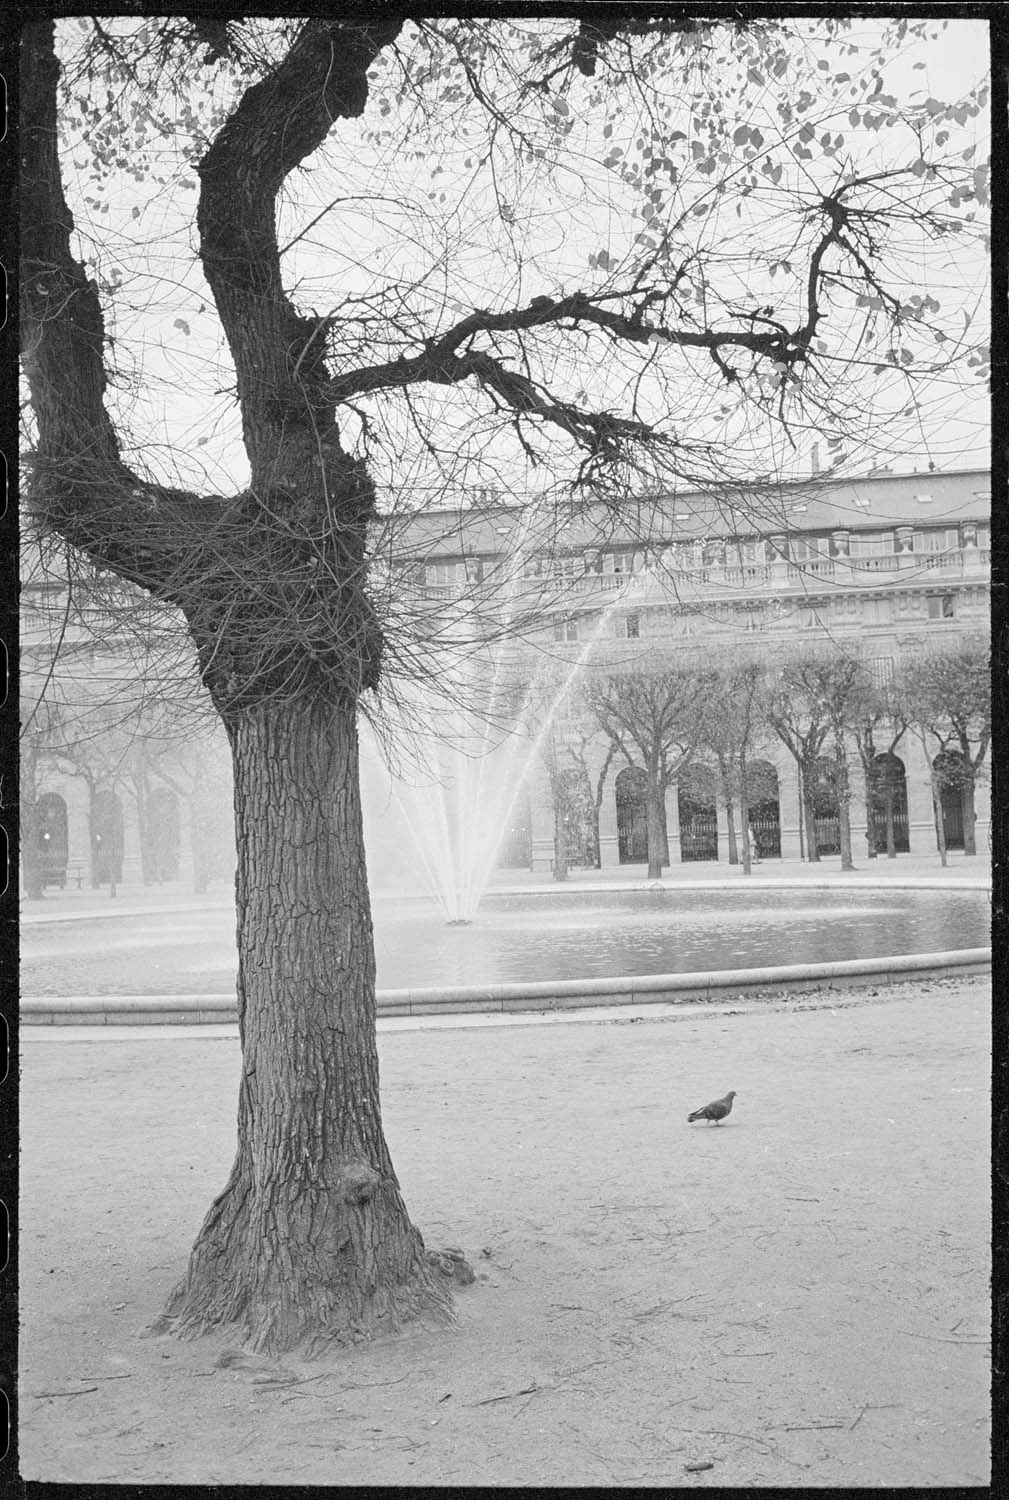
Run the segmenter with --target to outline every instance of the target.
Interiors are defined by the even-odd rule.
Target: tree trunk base
[[[293,1192],[271,1200],[266,1216],[250,1210],[252,1195],[231,1183],[212,1208],[194,1246],[186,1276],[169,1297],[166,1309],[148,1331],[188,1339],[214,1334],[259,1354],[274,1355],[295,1351],[309,1358],[395,1332],[414,1320],[442,1327],[454,1321],[451,1284],[476,1279],[459,1251],[429,1252],[408,1218],[395,1184],[375,1184],[372,1173],[364,1168],[346,1193]]]

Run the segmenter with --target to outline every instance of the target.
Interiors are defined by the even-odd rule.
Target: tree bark
[[[659,774],[650,767],[648,771],[648,778],[646,790],[646,823],[648,860],[647,879],[661,879],[665,857],[667,857],[664,811],[664,789]]]
[[[200,1229],[185,1278],[175,1290],[156,1329],[187,1336],[232,1329],[253,1348],[272,1353],[297,1346],[311,1353],[388,1330],[419,1314],[450,1318],[448,1293],[427,1259],[421,1234],[410,1223],[385,1141],[379,1112],[372,927],[364,865],[354,710],[333,709],[314,703],[297,712],[268,705],[244,715],[230,730],[234,758],[238,861],[236,891],[239,948],[238,1005],[242,1066],[238,1113],[238,1149],[231,1175]]]

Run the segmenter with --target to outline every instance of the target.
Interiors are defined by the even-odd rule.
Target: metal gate
[[[681,860],[685,862],[717,860],[718,856],[717,818],[714,809],[697,805],[684,798],[680,804],[680,834]]]
[[[910,851],[909,836],[909,824],[906,798],[901,802],[895,801],[892,813],[894,848],[897,853],[906,853]],[[872,824],[875,846],[878,852],[885,853],[887,846],[887,818],[885,806],[875,803],[871,812]]]
[[[38,801],[36,810],[39,872],[41,886],[55,885],[65,888],[68,860],[68,831],[66,803],[60,795],[55,793],[45,793]]]
[[[760,859],[781,858],[780,808],[777,798],[771,800],[763,801],[749,809],[749,824],[754,854]]]
[[[647,836],[647,816],[646,799],[647,773],[639,767],[627,767],[617,775],[615,793],[618,836],[618,857],[620,863],[645,863],[648,857]]]

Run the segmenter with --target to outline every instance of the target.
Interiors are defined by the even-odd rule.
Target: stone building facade
[[[538,522],[508,506],[420,513],[401,549],[410,578],[435,606],[450,610],[456,598],[494,613],[495,603],[514,612],[516,669],[532,675],[545,654],[553,658],[561,673],[578,661],[585,673],[747,657],[771,665],[788,653],[854,647],[879,686],[892,679],[903,656],[927,646],[987,645],[989,631],[990,475],[985,469],[937,473],[880,473],[843,481],[824,476],[712,498],[700,494],[652,495],[626,502],[615,511],[546,510]],[[573,862],[615,866],[643,861],[639,769],[618,757],[606,765],[608,739],[567,721],[562,709],[553,737],[575,734],[587,783],[594,786],[604,771],[596,848],[576,851]],[[701,754],[682,784],[668,787],[665,812],[670,861],[730,858],[735,838],[716,778]],[[773,733],[765,732],[753,751],[763,773],[754,841],[763,858],[801,858],[805,843],[797,763]],[[928,753],[909,731],[894,748],[886,769],[894,797],[890,817],[897,852],[935,852],[937,835]],[[541,760],[516,806],[499,862],[549,872],[556,861],[556,800]],[[878,847],[885,843],[878,793],[870,790],[851,745],[853,853],[864,858],[871,815]],[[964,848],[959,794],[943,790],[943,825],[948,848]],[[816,836],[822,858],[837,853],[837,809],[830,809],[829,788]],[[988,848],[989,806],[987,776],[981,773],[975,791],[977,849]]]
[[[882,473],[842,481],[825,476],[713,498],[695,493],[634,497],[613,508],[502,505],[485,495],[463,509],[420,511],[398,530],[391,558],[398,590],[435,615],[464,611],[470,626],[500,632],[512,679],[572,681],[579,675],[700,662],[714,664],[740,654],[770,665],[787,653],[853,644],[881,685],[898,671],[901,656],[924,645],[986,644],[989,636],[990,474],[977,468],[946,473]],[[37,725],[24,741],[36,797],[36,838],[49,885],[107,884],[228,876],[231,867],[229,770],[223,741],[207,749],[206,768],[153,758],[111,756],[89,776],[47,750]],[[27,571],[22,603],[22,696],[46,682],[58,637],[58,678],[72,698],[112,696],[135,678],[129,655],[118,643],[114,612],[79,588],[80,607],[65,610],[66,584],[56,573]],[[550,727],[556,745],[578,745],[582,782],[600,793],[591,839],[574,831],[564,857],[573,865],[630,866],[645,860],[640,768],[617,754],[580,709],[560,704]],[[665,824],[670,862],[730,859],[737,834],[714,775],[701,754],[682,780],[665,791]],[[752,752],[757,765],[751,831],[760,858],[798,859],[805,839],[797,764],[773,734],[765,731]],[[543,755],[536,756],[512,811],[497,863],[547,874],[557,863],[557,803]],[[934,852],[937,839],[928,754],[909,733],[895,746],[891,835],[898,851]],[[881,817],[852,748],[851,824],[855,859],[864,858],[870,817],[882,847]],[[837,816],[827,795],[815,834],[823,857],[837,853]],[[987,777],[976,783],[976,847],[987,850],[990,819]],[[964,847],[956,795],[942,797],[948,847]],[[372,816],[376,846],[385,834],[395,856],[404,841]]]

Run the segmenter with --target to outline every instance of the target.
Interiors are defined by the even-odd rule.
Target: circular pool
[[[893,887],[728,886],[608,890],[577,888],[488,893],[472,926],[448,927],[433,903],[421,898],[378,897],[374,903],[378,988],[384,991],[539,983],[761,968],[972,949],[990,944],[989,902],[986,891]],[[24,927],[21,945],[21,988],[24,995],[189,995],[234,993],[236,963],[233,910],[218,905],[181,912],[96,914]]]
[[[990,943],[990,909],[985,892],[873,887],[851,890],[776,888],[725,889],[674,888],[613,892],[578,890],[520,894],[490,893],[483,898],[476,921],[470,927],[446,927],[429,904],[421,900],[377,901],[375,911],[378,984],[381,989],[471,986],[760,968],[977,948]]]

